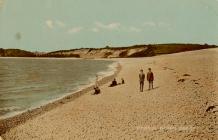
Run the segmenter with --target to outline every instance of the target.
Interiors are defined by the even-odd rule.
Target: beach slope
[[[134,139],[132,140],[144,139],[218,139],[218,117],[218,53],[218,49],[203,50],[151,57],[143,58],[133,58],[115,59],[121,64],[122,68],[117,77],[118,82],[121,78],[125,79],[126,84],[113,87],[108,87],[109,83],[101,87],[102,93],[98,95],[93,95],[89,92],[74,100],[61,105],[30,120],[14,128],[2,135],[5,140],[57,139],[55,140],[80,139]],[[147,91],[148,84],[145,83],[145,92],[139,92],[139,84],[138,75],[140,68],[147,72],[148,67],[151,67],[155,77],[154,86],[154,90]]]

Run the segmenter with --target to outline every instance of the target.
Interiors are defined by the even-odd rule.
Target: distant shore
[[[103,48],[84,48],[65,50],[60,50],[49,52],[33,52],[17,49],[4,49],[0,48],[0,57],[23,57],[54,58],[86,58],[90,59],[103,58],[126,58],[145,57],[156,56],[164,54],[168,54],[177,53],[181,52],[198,50],[212,48],[217,48],[217,46],[215,45],[201,44],[185,44],[173,43],[171,44],[145,44],[137,45],[122,47],[115,47],[107,46]]]

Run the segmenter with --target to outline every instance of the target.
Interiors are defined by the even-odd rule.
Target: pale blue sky
[[[218,44],[218,0],[0,0],[0,48],[16,48],[34,51],[48,51],[86,47],[103,47],[107,45],[112,46],[125,46],[137,44],[162,43],[199,43]]]

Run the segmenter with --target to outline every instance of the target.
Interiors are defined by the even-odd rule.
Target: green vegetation
[[[192,44],[161,44],[159,45],[153,45],[155,46],[151,45],[152,46],[153,46],[154,53],[155,55],[166,54],[176,53],[180,52],[189,51],[196,50],[205,49],[218,47],[214,45],[210,45],[204,44],[206,45]]]
[[[3,57],[35,57],[36,55],[34,53],[18,49],[4,49],[0,48],[0,56]]]
[[[111,47],[107,46],[103,48],[82,48],[80,49],[62,50],[47,53],[43,53],[39,54],[22,50],[16,49],[1,49],[0,47],[0,57],[74,57],[78,58],[80,57],[93,58],[97,57],[97,58],[101,56],[101,58],[119,57],[123,58],[132,57],[146,57],[165,54],[177,53],[187,51],[199,50],[202,49],[215,48],[218,46],[205,44],[204,45],[194,44],[155,44],[153,45],[137,45],[126,47]],[[131,50],[135,50],[134,53],[129,54],[128,52]],[[116,53],[115,52],[119,54],[117,55],[112,55]]]
[[[111,47],[107,46],[103,48],[87,48],[77,49],[67,50],[63,50],[59,51],[51,52],[45,56],[54,56],[56,55],[64,57],[68,57],[69,54],[73,55],[73,54],[78,56],[75,57],[85,57],[83,56],[85,55],[81,56],[82,52],[83,52],[87,51],[86,56],[86,57],[91,58],[93,58],[101,56],[101,58],[120,57],[120,58],[137,57],[146,57],[158,55],[175,53],[204,49],[213,48],[218,47],[214,45],[210,45],[204,44],[205,45],[193,44],[155,44],[153,45],[137,45],[126,47]],[[135,49],[135,52],[131,54],[128,54],[129,51]],[[116,52],[117,53],[119,53],[119,55],[115,56],[112,54]],[[103,55],[100,55],[100,53],[103,53]],[[81,53],[78,53],[78,49],[80,52]]]

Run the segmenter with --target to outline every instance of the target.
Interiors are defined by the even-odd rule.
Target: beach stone
[[[184,79],[179,79],[178,82],[184,82],[186,80]]]
[[[209,106],[206,110],[206,112],[208,112],[216,108],[214,107],[216,106],[211,105],[213,106]]]
[[[185,74],[182,76],[192,76],[189,74]]]

